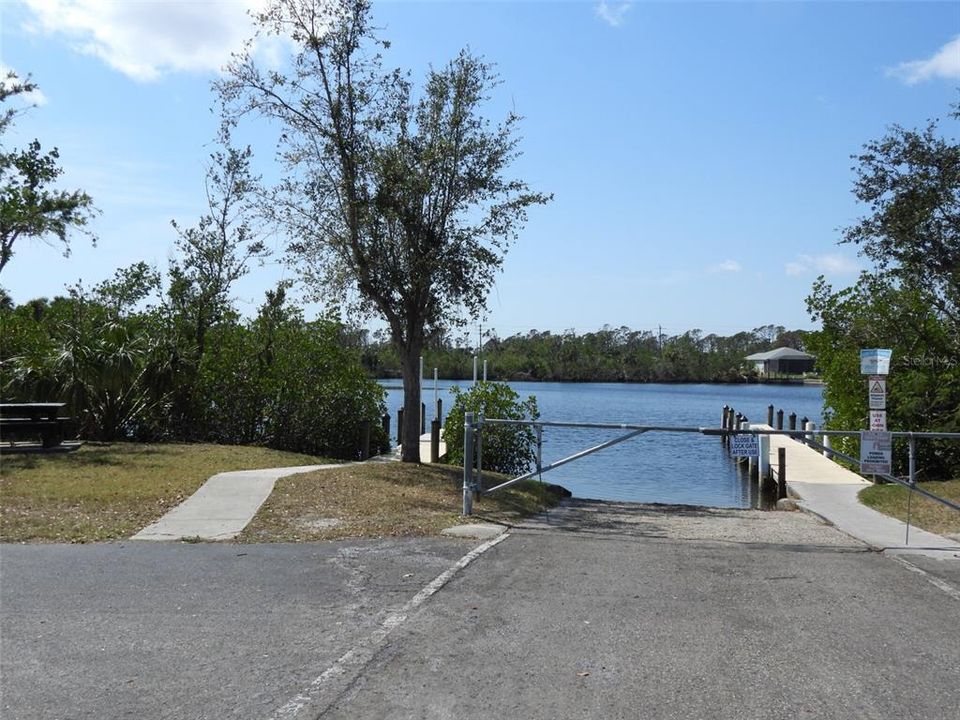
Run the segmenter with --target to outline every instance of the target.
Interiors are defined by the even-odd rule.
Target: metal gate
[[[858,464],[859,460],[830,447],[826,442],[833,436],[858,436],[861,431],[815,430],[816,435],[822,436],[825,442],[816,442],[810,429],[795,430],[773,429],[768,426],[753,428],[744,423],[724,423],[723,427],[670,426],[621,423],[586,423],[531,420],[493,419],[467,412],[464,419],[463,515],[471,516],[474,498],[481,494],[491,494],[574,461],[649,432],[683,433],[725,437],[736,435],[757,435],[759,440],[758,474],[762,477],[769,466],[769,436],[774,435],[786,435],[835,457]],[[535,469],[487,489],[482,488],[482,428],[486,425],[516,425],[533,427],[536,434],[537,445]],[[624,434],[580,451],[544,466],[542,462],[542,435],[544,427],[621,430]],[[909,455],[909,475],[906,479],[879,473],[874,476],[905,487],[954,510],[960,511],[960,504],[926,491],[916,486],[914,460],[916,439],[937,439],[960,440],[960,433],[904,432],[892,432],[891,437],[908,439]]]

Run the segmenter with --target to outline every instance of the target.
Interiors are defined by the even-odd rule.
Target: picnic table
[[[66,403],[33,402],[31,403],[0,403],[0,440],[12,443],[17,440],[39,440],[43,448],[54,448],[62,444],[69,418],[59,417],[59,411]]]

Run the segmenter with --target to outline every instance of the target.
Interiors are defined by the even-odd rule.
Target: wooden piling
[[[791,413],[788,418],[789,424],[789,431],[795,431],[797,427],[797,417],[796,413]]]
[[[774,418],[774,405],[770,404],[767,409],[767,425],[773,428]]]
[[[365,419],[360,422],[360,460],[363,461],[367,460],[370,456],[371,424],[370,420]]]
[[[782,408],[777,410],[776,417],[776,430],[783,430],[784,425],[783,424],[784,416],[784,412]]]
[[[777,500],[782,499],[787,497],[786,463],[786,448],[782,447],[778,447],[778,462],[777,485]]]
[[[440,429],[441,424],[439,419],[435,418],[431,423],[431,431],[430,436],[431,440],[430,451],[430,462],[434,464],[439,462]]]

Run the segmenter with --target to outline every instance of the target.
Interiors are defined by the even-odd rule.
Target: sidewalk
[[[338,464],[328,464],[219,473],[208,479],[193,495],[155,522],[133,536],[133,540],[164,541],[173,541],[186,539],[219,540],[231,539],[241,532],[251,520],[272,491],[275,483],[279,478],[289,475],[342,466]]]
[[[960,559],[960,543],[912,526],[909,530],[909,544],[907,544],[907,524],[861,504],[857,496],[861,490],[873,484],[827,458],[820,452],[784,435],[770,435],[770,463],[776,477],[778,447],[786,447],[786,473],[788,489],[799,498],[801,507],[823,518],[850,535],[861,540],[877,550],[893,554],[921,555],[942,559]]]

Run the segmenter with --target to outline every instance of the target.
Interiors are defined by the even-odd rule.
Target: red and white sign
[[[887,419],[885,410],[870,410],[869,415],[869,422],[870,420],[869,429],[872,431],[887,431]]]

